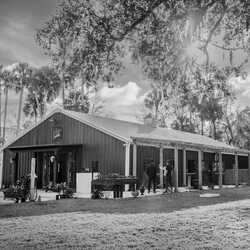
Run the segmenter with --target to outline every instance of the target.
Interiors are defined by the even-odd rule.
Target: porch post
[[[72,156],[72,152],[68,152],[67,167],[67,186],[70,187],[70,183],[71,177],[70,172],[71,174],[71,170],[70,167],[71,169]]]
[[[159,157],[159,161],[160,175],[160,185],[162,189],[163,187],[163,182],[164,184],[163,179],[163,148],[164,147],[160,146]]]
[[[186,165],[186,151],[187,150],[183,149],[183,184],[184,188],[186,185],[186,170],[187,172]]]
[[[222,179],[223,181],[223,177],[222,173],[223,175],[222,171],[223,173],[222,162],[222,154],[223,153],[219,152],[219,167],[218,165],[219,169],[218,168],[219,172],[219,188],[222,188],[222,183],[223,185],[222,181],[223,183]]]
[[[47,153],[43,153],[43,170],[42,177],[43,175],[42,183],[42,187],[45,187],[47,184],[46,178],[47,166],[47,162],[46,161],[47,157]]]
[[[238,156],[236,152],[235,157],[234,171],[235,177],[235,186],[238,187]]]
[[[174,149],[174,181],[175,179],[174,183],[175,187],[175,192],[178,192],[178,148],[177,145]]]
[[[201,189],[202,189],[202,152],[200,149],[198,152],[198,188]]]
[[[250,154],[248,154],[248,185],[250,185]]]
[[[11,153],[10,163],[11,173],[11,184],[13,185],[17,184],[15,182],[15,175],[14,177],[15,174],[14,167],[15,169],[14,158]]]
[[[129,174],[130,170],[130,143],[126,143],[125,146],[125,176],[129,176],[130,172]],[[129,184],[125,184],[125,191],[128,191],[129,189]]]
[[[36,162],[35,153],[32,153],[31,164],[30,182],[30,195],[31,195],[30,199],[33,200],[35,199],[35,172]]]
[[[125,150],[125,176],[129,176],[130,164],[130,143],[126,143]]]
[[[133,147],[133,176],[136,177],[137,175],[137,146],[134,142]]]
[[[57,155],[55,152],[55,158],[53,164],[53,186],[56,185],[57,175],[57,161],[56,157],[57,159]]]

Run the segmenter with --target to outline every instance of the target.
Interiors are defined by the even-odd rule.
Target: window
[[[53,127],[52,132],[52,140],[54,143],[60,141],[63,137],[63,131],[62,127]]]

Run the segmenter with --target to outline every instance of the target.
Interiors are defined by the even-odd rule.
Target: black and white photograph
[[[0,250],[48,249],[149,250],[199,250],[250,249],[250,0],[0,0]]]

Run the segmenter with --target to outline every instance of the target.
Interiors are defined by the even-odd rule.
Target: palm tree
[[[3,143],[5,142],[6,130],[7,113],[8,111],[7,109],[8,105],[8,91],[11,87],[12,77],[11,72],[6,70],[2,70],[1,73],[1,87],[4,86],[5,101],[4,108],[4,115],[3,134],[1,142]]]
[[[23,96],[24,92],[24,88],[29,86],[31,79],[32,68],[26,63],[21,63],[23,62],[19,63],[18,63],[13,70],[12,75],[13,73],[13,79],[16,93],[20,93],[18,109],[17,126],[16,134],[18,135],[20,130],[21,115],[22,111]]]
[[[25,101],[24,105],[23,110],[26,116],[34,117],[36,123],[38,116],[42,119],[46,112],[47,104],[52,103],[56,98],[59,94],[61,83],[60,79],[57,73],[51,68],[47,67],[43,67],[33,71],[30,84],[28,88],[28,94]]]
[[[28,93],[28,94],[25,100],[23,108],[23,111],[26,117],[27,116],[34,117],[35,121],[35,123],[37,123],[38,113],[38,101],[34,93]]]

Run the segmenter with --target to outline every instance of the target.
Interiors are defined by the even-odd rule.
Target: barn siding
[[[61,113],[55,113],[55,114],[36,127],[8,147],[15,147],[57,144],[60,145],[69,145],[78,144],[83,145],[82,149],[77,149],[78,155],[82,156],[76,158],[78,170],[76,171],[80,172],[87,168],[91,169],[92,161],[99,161],[99,169],[102,174],[113,173],[125,174],[125,151],[124,142],[117,139],[94,128],[80,122]],[[20,167],[18,175],[19,177],[29,172],[31,159],[31,153],[27,151],[19,151],[19,165]],[[4,161],[3,172],[4,170],[3,182],[5,185],[11,183],[11,172],[10,155],[9,150],[5,149],[4,152]],[[63,138],[58,142],[52,142],[52,127],[63,127]]]
[[[6,149],[5,149],[3,153],[3,168],[2,172],[3,170],[2,179],[2,184],[5,186],[11,183],[11,179],[9,178],[11,174],[10,171],[11,171],[10,164],[10,151]]]

